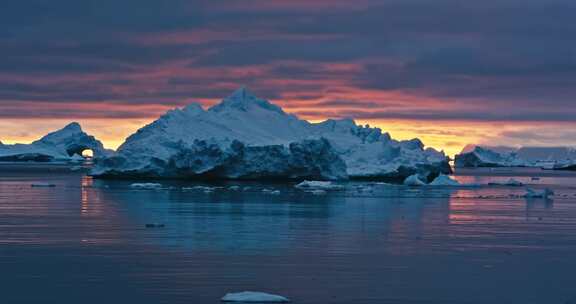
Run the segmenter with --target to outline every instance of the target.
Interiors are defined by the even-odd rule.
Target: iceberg
[[[244,292],[231,293],[227,293],[221,300],[223,302],[231,302],[252,303],[282,303],[291,302],[288,298],[278,295],[271,294],[262,292],[244,291]]]
[[[93,151],[94,159],[111,155],[111,151],[105,149],[100,141],[84,132],[78,123],[74,122],[59,130],[48,134],[40,139],[28,144],[0,145],[0,161],[34,161],[39,162],[62,161],[80,161],[84,159],[81,155],[84,150],[89,149]]]
[[[497,152],[487,148],[477,146],[471,151],[458,154],[455,157],[455,166],[461,168],[493,167],[524,167],[529,166],[527,162],[519,158],[515,152]]]
[[[404,180],[403,184],[407,186],[425,186],[426,184],[425,182],[421,180],[418,174],[415,174],[408,177]]]
[[[455,156],[455,166],[461,168],[492,167],[531,167],[555,170],[576,170],[576,149],[565,147],[524,147],[520,148],[504,147],[494,147],[466,146],[461,153]]]
[[[396,141],[379,129],[357,125],[352,119],[330,120],[318,123],[311,123],[285,112],[279,107],[266,100],[258,98],[245,88],[241,88],[218,104],[207,109],[202,108],[199,104],[193,103],[183,108],[171,110],[152,123],[142,128],[127,138],[114,155],[96,161],[91,175],[98,178],[185,178],[208,179],[270,179],[321,180],[378,179],[402,182],[408,175],[417,174],[430,180],[442,173],[452,173],[445,154],[424,146],[420,140]]]
[[[429,185],[434,186],[461,186],[461,183],[457,181],[446,175],[442,174],[441,174],[430,183]]]

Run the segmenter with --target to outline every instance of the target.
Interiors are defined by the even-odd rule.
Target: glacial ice
[[[282,303],[291,302],[288,298],[278,295],[261,292],[247,291],[243,291],[245,292],[228,293],[220,300],[223,302],[230,302],[253,303]]]
[[[206,110],[196,103],[180,109],[171,110],[154,122],[142,128],[128,138],[113,156],[97,160],[91,174],[96,177],[131,177],[221,179],[290,179],[339,180],[353,178],[394,180],[399,181],[412,174],[417,174],[429,180],[441,173],[451,173],[445,153],[424,146],[419,140],[397,141],[379,129],[366,126],[358,126],[352,119],[330,120],[319,123],[311,123],[285,112],[279,107],[263,99],[258,98],[242,87],[220,103]]]

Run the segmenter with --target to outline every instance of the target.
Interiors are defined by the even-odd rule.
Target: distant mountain
[[[450,169],[444,153],[425,148],[419,140],[397,141],[377,128],[358,126],[352,119],[330,120],[319,123],[311,123],[285,112],[279,107],[266,100],[258,98],[245,88],[241,88],[220,103],[206,110],[194,103],[180,109],[171,110],[152,123],[142,128],[128,138],[119,148],[116,155],[98,162],[92,172],[95,177],[144,177],[252,179],[267,178],[306,178],[329,179],[364,178],[401,179],[418,172],[425,178],[430,178],[440,173],[448,173]]]
[[[84,132],[78,123],[73,122],[61,129],[50,133],[40,139],[28,144],[0,145],[0,161],[39,161],[44,162],[48,161],[80,159],[82,151],[88,149],[92,150],[95,158],[107,156],[113,152],[105,149],[100,141]]]

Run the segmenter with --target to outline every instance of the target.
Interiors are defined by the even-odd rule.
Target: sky
[[[360,123],[379,127],[399,139],[421,138],[426,144],[453,154],[469,143],[497,145],[576,146],[576,21],[576,2],[572,0],[490,0],[480,1],[434,0],[133,0],[23,0],[4,3],[0,12],[0,139],[4,143],[29,142],[72,121],[79,121],[86,131],[102,140],[107,147],[115,148],[131,133],[169,109],[195,101],[210,106],[244,84],[260,97],[268,99],[302,118],[314,121],[330,118],[353,117]]]

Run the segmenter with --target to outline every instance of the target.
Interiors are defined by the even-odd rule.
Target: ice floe
[[[162,188],[162,184],[156,183],[132,183],[130,186],[131,188],[136,189],[158,189]]]
[[[491,182],[487,184],[493,186],[495,185],[498,186],[505,186],[520,187],[524,185],[522,182],[512,178],[509,179],[505,181],[501,181]]]
[[[328,181],[304,181],[294,186],[297,188],[302,189],[312,189],[333,190],[340,190],[344,189],[344,186],[335,184],[335,183]]]
[[[246,291],[241,292],[229,293],[222,297],[221,301],[226,302],[254,303],[283,303],[290,302],[290,300],[284,296],[276,295],[262,292]]]
[[[56,187],[56,185],[51,183],[33,183],[32,182],[31,187]]]
[[[528,188],[527,187],[526,192],[524,195],[525,198],[544,198],[544,199],[554,196],[554,191],[550,189],[547,188],[540,190]]]

